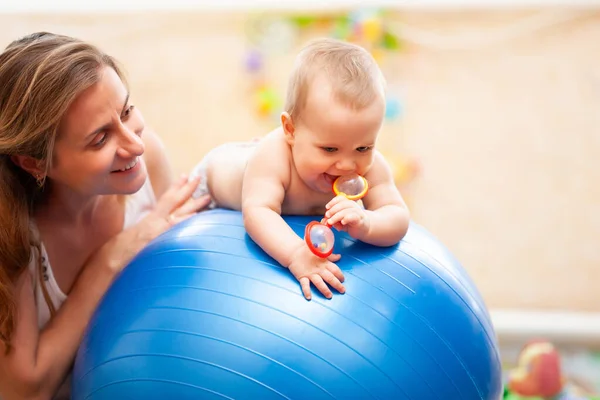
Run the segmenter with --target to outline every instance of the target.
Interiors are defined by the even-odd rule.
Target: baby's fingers
[[[333,226],[337,223],[340,223],[342,219],[344,216],[344,214],[340,213],[336,213],[338,214],[334,214],[330,217],[326,214],[327,219],[326,217],[325,223],[329,225],[329,226]]]
[[[336,276],[328,269],[326,270],[321,272],[321,277],[325,282],[338,291],[338,292],[343,293],[345,292],[345,288],[344,286]],[[327,298],[329,298],[332,296],[331,291],[327,288],[331,296]]]
[[[331,299],[333,295],[333,294],[321,276],[321,275],[316,274],[312,274],[311,276],[311,280],[313,284],[326,298]]]
[[[310,286],[310,281],[307,277],[303,277],[299,279],[299,280],[304,297],[308,300],[311,300],[312,296]]]
[[[341,195],[338,195],[334,198],[325,206],[326,210],[329,210],[336,205],[341,202],[348,199],[346,197]]]
[[[356,210],[358,207],[357,203],[353,201],[347,200],[349,199],[344,199],[344,200],[338,203],[329,209],[325,212],[325,217],[327,218],[331,218],[335,216],[336,215],[348,210]]]
[[[339,223],[343,225],[345,225],[349,223],[345,222],[349,216],[353,214],[357,214],[357,211],[353,208],[348,208],[340,211],[334,214],[331,218],[327,219],[327,223],[331,226],[334,226]]]
[[[328,263],[326,266],[327,270],[333,274],[340,282],[344,282],[345,278],[342,271],[341,270],[337,265],[332,263]]]
[[[350,213],[348,214],[342,218],[341,223],[343,225],[354,225],[360,222],[360,216],[356,213]]]
[[[331,254],[327,259],[332,262],[338,262],[341,257],[341,255],[339,254]]]

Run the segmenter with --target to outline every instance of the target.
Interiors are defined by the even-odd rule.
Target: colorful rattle
[[[318,221],[312,221],[306,226],[304,237],[307,245],[312,252],[319,257],[326,258],[333,253],[335,237],[330,225],[322,223]],[[354,173],[353,175],[341,176],[336,179],[333,183],[332,189],[336,196],[342,195],[353,201],[359,200],[365,196],[368,190],[368,183],[365,178]]]

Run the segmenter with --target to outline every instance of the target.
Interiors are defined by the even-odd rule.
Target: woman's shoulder
[[[165,191],[171,186],[173,177],[173,171],[166,154],[165,148],[159,136],[153,130],[146,128],[143,133],[142,138],[145,145],[145,149],[143,157],[146,166],[149,179],[152,183],[152,187],[156,198],[160,198]]]

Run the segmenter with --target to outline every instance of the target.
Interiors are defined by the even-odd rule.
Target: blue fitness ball
[[[295,278],[260,249],[246,234],[240,212],[217,209],[196,215],[161,235],[136,256],[106,293],[90,323],[75,360],[72,385],[73,399],[197,399],[325,399],[498,400],[502,392],[501,369],[497,342],[489,314],[476,287],[457,260],[427,231],[412,222],[405,238],[398,245],[380,249],[357,241],[345,234],[336,232],[335,252],[343,255],[338,264],[345,274],[346,294],[336,294],[328,301],[313,288],[313,301],[306,301]],[[316,218],[291,216],[284,219],[300,237],[306,225]]]

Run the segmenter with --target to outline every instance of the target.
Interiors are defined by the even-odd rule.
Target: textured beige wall
[[[402,123],[386,123],[381,143],[420,158],[424,171],[412,187],[411,202],[414,219],[432,231],[454,252],[470,272],[491,307],[563,308],[600,311],[600,246],[600,201],[598,157],[600,150],[600,13],[591,13],[532,32],[524,31],[511,40],[499,33],[538,11],[513,13],[402,14],[397,21],[413,27],[405,32],[413,39],[403,53],[386,61],[386,72],[404,89],[406,113]],[[121,60],[128,72],[135,104],[143,110],[147,121],[162,135],[176,170],[187,171],[209,148],[228,140],[240,140],[263,134],[273,127],[270,121],[258,121],[249,105],[249,81],[243,70],[246,16],[239,14],[171,14],[123,15],[0,15],[0,44],[32,31],[47,30],[74,35],[96,43]],[[274,57],[269,66],[269,77],[283,86],[293,54]],[[414,27],[439,37],[415,35]],[[462,49],[447,47],[453,43],[470,45]]]

